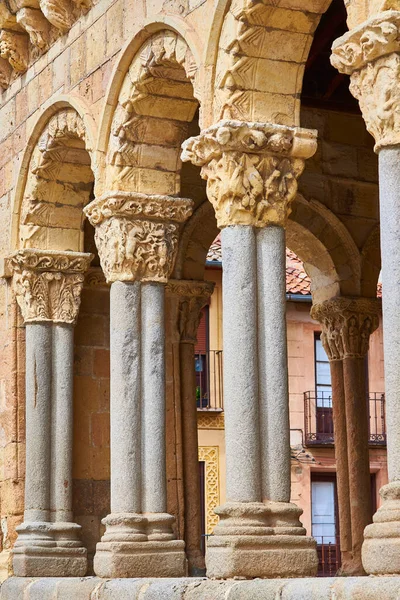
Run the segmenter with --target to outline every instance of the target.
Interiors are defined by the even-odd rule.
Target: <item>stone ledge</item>
[[[14,577],[5,581],[1,587],[0,600],[72,600],[156,600],[278,600],[353,600],[398,600],[400,596],[400,577],[311,578],[240,581],[235,580],[219,581],[202,578],[156,579],[121,579],[107,580],[94,577],[80,578],[20,578]]]

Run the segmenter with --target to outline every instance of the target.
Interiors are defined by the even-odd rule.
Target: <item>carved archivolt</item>
[[[213,511],[220,503],[219,463],[219,447],[202,447],[200,446],[198,450],[198,460],[205,463],[205,488],[206,532],[209,535],[213,534],[214,528],[218,523],[220,517]]]
[[[81,253],[60,253],[56,252],[31,250],[23,250],[12,254],[7,260],[9,269],[13,274],[13,288],[25,322],[44,322],[67,323],[72,324],[76,322],[80,304],[80,296],[86,271],[94,255]]]
[[[193,94],[193,87],[197,70],[193,56],[184,40],[177,33],[167,30],[153,36],[143,47],[133,61],[125,77],[112,123],[107,160],[107,189],[127,191],[134,190],[145,193],[178,194],[180,189],[179,172],[180,168],[179,155],[180,145],[187,135],[187,123],[192,120],[199,105]],[[163,170],[158,169],[161,160],[163,164]]]
[[[231,225],[250,225],[261,227],[270,224],[285,225],[290,209],[289,205],[297,191],[297,180],[304,168],[304,160],[313,155],[316,149],[316,132],[312,131],[275,125],[234,121],[223,121],[202,132],[200,136],[187,140],[183,145],[182,159],[202,167],[201,174],[207,181],[207,194],[215,210],[219,228]]]
[[[177,252],[179,225],[187,219],[192,212],[193,202],[190,200],[165,196],[146,196],[142,194],[114,193],[110,192],[89,204],[84,211],[89,220],[96,228],[95,239],[104,273],[108,282],[141,280],[166,283],[172,271]]]
[[[83,206],[88,203],[92,186],[93,176],[90,166],[90,157],[85,148],[85,128],[82,120],[74,109],[63,109],[51,117],[32,154],[20,217],[20,243],[22,247],[47,248],[52,249],[57,242],[54,229],[63,229],[66,240],[65,247],[72,250],[79,249],[79,241],[83,224]]]
[[[377,151],[383,146],[396,145],[400,142],[400,119],[399,115],[400,95],[398,83],[400,72],[400,11],[388,11],[367,21],[361,26],[339,38],[334,44],[332,53],[331,62],[338,70],[351,76],[350,91],[358,100],[368,130],[375,138]]]
[[[345,358],[364,358],[369,350],[369,337],[379,326],[380,303],[377,299],[361,298],[351,298],[339,297],[313,306],[311,312],[312,317],[320,322],[322,326],[321,342],[330,360],[341,360]]]
[[[178,329],[181,341],[195,344],[197,340],[197,333],[201,317],[201,309],[209,302],[215,286],[214,282],[205,282],[185,280],[170,280],[167,285],[166,290],[167,294],[177,297],[179,301],[178,318]]]

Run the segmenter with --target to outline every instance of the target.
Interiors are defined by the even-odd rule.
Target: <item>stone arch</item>
[[[379,224],[376,224],[366,241],[361,251],[361,295],[364,297],[376,297],[377,286],[381,269],[380,234],[380,228]]]
[[[315,31],[321,16],[329,6],[332,0],[317,0],[305,3],[294,0],[277,0],[267,4],[258,0],[221,0],[217,8],[217,14],[225,13],[220,35],[210,37],[207,57],[215,55],[215,47],[218,43],[217,59],[213,79],[213,94],[214,102],[212,114],[212,123],[222,119],[235,119],[243,121],[259,121],[277,123],[287,125],[300,125],[300,96],[304,69]]]
[[[62,97],[44,109],[33,128],[22,162],[13,202],[12,249],[23,248],[31,248],[51,250],[66,250],[79,251],[83,249],[83,229],[84,217],[82,209],[89,202],[92,192],[97,162],[94,150],[95,129],[94,123],[82,105]]]
[[[180,147],[188,132],[188,126],[195,116],[199,105],[196,90],[197,62],[191,49],[182,36],[174,30],[165,28],[149,35],[147,31],[142,33],[140,39],[145,40],[128,63],[125,55],[115,77],[121,80],[121,68],[125,76],[119,87],[118,96],[111,99],[112,104],[103,115],[99,146],[105,157],[105,180],[96,193],[97,197],[107,191],[136,192],[150,194],[178,195],[180,191]]]

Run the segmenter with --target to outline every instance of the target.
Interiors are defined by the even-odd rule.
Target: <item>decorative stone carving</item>
[[[95,239],[104,273],[108,282],[141,280],[166,283],[173,268],[177,250],[179,224],[185,221],[192,212],[193,204],[191,200],[166,196],[149,196],[137,193],[119,192],[109,192],[91,203],[84,209],[85,214],[96,228]]]
[[[28,34],[32,45],[43,51],[47,49],[49,44],[50,28],[50,24],[46,19],[40,10],[27,7],[19,10],[16,15],[17,21],[25,30]]]
[[[235,121],[222,121],[202,132],[198,137],[188,139],[183,145],[182,159],[202,167],[201,174],[207,181],[207,189],[208,197],[215,209],[219,228],[235,224],[263,227],[269,224],[285,225],[290,210],[289,206],[297,191],[297,180],[304,168],[305,159],[313,155],[316,149],[316,131],[276,125]]]
[[[400,119],[399,115],[400,95],[398,80],[400,72],[400,11],[388,11],[369,20],[340,38],[333,43],[331,62],[338,70],[351,76],[350,91],[358,101],[368,130],[375,138],[377,151],[384,146],[400,144]]]
[[[72,25],[74,19],[73,8],[69,0],[40,0],[40,8],[47,19],[51,24],[62,32],[68,31]]]
[[[214,289],[215,284],[212,282],[206,282],[183,280],[170,280],[167,285],[166,289],[166,293],[179,298],[178,328],[182,342],[186,342],[195,344],[197,339],[197,333],[201,317],[201,310],[209,301]]]
[[[312,317],[321,323],[322,327],[321,341],[330,360],[341,360],[345,358],[364,358],[368,352],[370,335],[379,327],[380,302],[376,299],[370,298],[352,298],[338,297],[313,306],[311,312]]]
[[[9,86],[10,81],[12,73],[12,68],[9,62],[3,58],[0,58],[0,88],[5,89]]]
[[[4,30],[0,30],[0,56],[5,59],[8,60],[13,69],[18,72],[22,72],[26,70],[28,65],[28,37],[25,33],[21,33]]]
[[[80,304],[80,296],[85,273],[93,257],[91,254],[81,253],[32,250],[20,250],[11,255],[8,259],[8,268],[13,270],[13,286],[25,323],[30,322],[45,321],[67,323],[74,324],[77,318]]]

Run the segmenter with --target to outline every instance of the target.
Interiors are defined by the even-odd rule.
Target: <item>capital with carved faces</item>
[[[209,301],[213,292],[215,283],[207,281],[177,280],[170,280],[167,285],[166,290],[167,295],[176,297],[179,301],[178,316],[178,329],[181,342],[195,344],[197,340],[197,333],[201,317],[201,310]]]
[[[399,86],[400,68],[400,11],[389,10],[371,18],[336,40],[332,46],[331,64],[342,73],[349,74],[351,79],[350,90],[353,95],[358,101],[368,130],[376,141],[375,150],[379,151],[382,147],[400,144],[400,90]]]
[[[304,168],[305,160],[314,154],[317,146],[316,131],[270,124],[224,120],[203,131],[199,136],[188,139],[183,145],[182,159],[201,167],[201,175],[207,182],[208,197],[214,207],[219,229],[231,225],[251,225],[257,227],[264,227],[268,225],[278,225],[285,226],[287,218],[290,213],[290,204],[297,191],[297,181]]]
[[[6,259],[8,271],[12,273],[12,283],[25,323],[36,322],[46,322],[74,324],[77,318],[79,309],[84,276],[94,255],[85,253],[49,251],[32,249],[26,249],[15,252]]]
[[[84,211],[90,222],[96,228],[95,239],[101,263],[107,282],[140,280],[144,282],[153,282],[166,283],[174,266],[178,245],[179,226],[192,214],[193,202],[188,199],[157,195],[149,195],[132,192],[108,192],[88,205]]]
[[[330,361],[339,360],[346,358],[364,358],[368,353],[370,335],[379,327],[380,301],[373,298],[356,298],[338,297],[313,306],[311,312],[312,318],[320,322],[322,327],[321,341]]]

